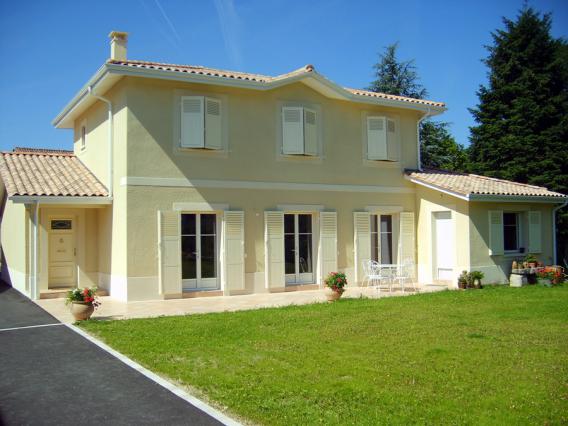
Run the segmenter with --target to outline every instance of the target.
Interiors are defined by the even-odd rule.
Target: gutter
[[[553,264],[556,265],[558,260],[557,257],[557,240],[556,231],[557,233],[556,224],[556,212],[564,207],[568,205],[568,200],[565,201],[565,202],[552,209],[552,216],[553,238]]]
[[[104,196],[35,196],[14,195],[7,198],[15,203],[31,204],[29,203],[39,203],[40,201],[45,204],[87,204],[94,205],[99,204],[101,205],[112,204],[112,197]]]
[[[113,194],[113,164],[114,166],[113,157],[113,119],[112,102],[106,98],[96,94],[93,90],[93,86],[91,84],[88,88],[88,94],[94,97],[107,104],[108,116],[108,158],[109,162],[108,167],[108,198],[112,200]]]
[[[417,160],[418,170],[422,172],[421,155],[421,149],[420,130],[420,125],[423,121],[429,117],[435,115],[431,113],[431,108],[428,106],[427,112],[417,121]]]

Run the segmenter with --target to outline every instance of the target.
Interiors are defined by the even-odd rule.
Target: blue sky
[[[451,131],[460,143],[467,144],[472,118],[467,109],[477,103],[476,90],[486,79],[486,69],[480,60],[487,55],[483,46],[491,42],[490,32],[502,26],[501,16],[514,17],[522,6],[520,0],[432,1],[361,1],[221,0],[199,1],[149,0],[123,1],[0,1],[0,150],[10,150],[15,146],[71,148],[71,131],[53,129],[50,122],[109,55],[108,32],[113,29],[130,32],[128,58],[201,65],[273,75],[287,72],[311,62],[321,74],[342,85],[357,88],[365,88],[373,78],[372,67],[383,47],[395,41],[400,42],[400,59],[415,59],[422,84],[427,88],[431,99],[447,102],[449,111],[440,118],[452,123]],[[568,38],[568,0],[533,0],[528,3],[538,10],[553,13],[553,36]]]

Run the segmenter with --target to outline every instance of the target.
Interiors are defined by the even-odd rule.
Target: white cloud
[[[234,0],[215,0],[215,5],[225,45],[225,47],[233,65],[238,69],[242,69],[242,58],[240,46],[240,40],[241,22],[235,7]]]

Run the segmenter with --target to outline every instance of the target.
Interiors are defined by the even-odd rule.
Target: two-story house
[[[461,270],[482,270],[488,282],[507,282],[512,259],[532,252],[546,263],[554,263],[554,212],[567,198],[544,188],[471,175],[421,169],[418,131],[421,120],[445,112],[443,103],[344,88],[320,75],[312,65],[275,77],[191,66],[127,60],[127,33],[111,32],[111,56],[53,121],[56,128],[74,130],[73,152],[17,148],[0,156],[3,203],[1,231],[4,279],[33,299],[54,289],[96,285],[123,301],[285,291],[319,287],[329,271],[345,271],[351,286],[363,281],[362,261],[372,259],[388,264],[414,264],[414,279],[421,283],[446,282],[453,286]]]

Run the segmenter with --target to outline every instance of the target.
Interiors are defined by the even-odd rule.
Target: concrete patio
[[[303,291],[244,295],[238,296],[225,296],[160,300],[133,302],[122,302],[108,296],[100,297],[102,304],[95,312],[92,318],[97,319],[120,319],[183,315],[193,314],[256,309],[263,308],[326,302],[325,290],[307,290]],[[398,289],[391,292],[382,290],[378,294],[375,288],[363,288],[356,287],[348,288],[342,298],[358,298],[362,297],[371,298],[395,297],[415,294],[411,289],[403,292]],[[63,323],[73,323],[74,321],[68,307],[64,303],[64,299],[54,299],[36,300],[37,304]],[[446,290],[447,286],[429,285],[420,288],[420,293],[432,292]]]

